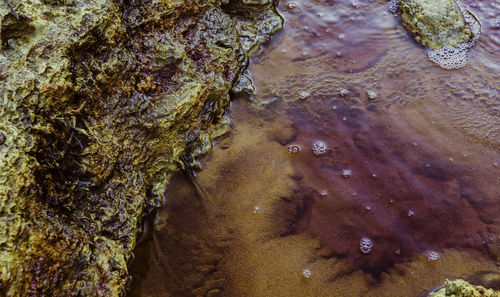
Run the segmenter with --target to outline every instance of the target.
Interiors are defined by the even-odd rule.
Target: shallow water
[[[130,296],[424,296],[447,278],[466,278],[477,284],[498,286],[500,261],[500,91],[500,1],[463,1],[481,22],[482,35],[469,54],[469,62],[464,69],[450,71],[441,69],[427,59],[426,52],[403,30],[398,17],[390,13],[385,1],[295,1],[280,2],[280,10],[287,21],[286,28],[260,49],[249,70],[258,93],[252,100],[236,99],[227,114],[232,129],[214,140],[214,150],[202,160],[202,169],[197,176],[198,188],[180,173],[167,188],[166,203],[149,226],[157,231],[148,234],[136,250],[136,260],[132,263]]]

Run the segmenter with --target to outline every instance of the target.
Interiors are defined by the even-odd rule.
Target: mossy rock
[[[221,119],[230,99],[229,94],[247,64],[249,51],[281,27],[282,21],[275,11],[273,2],[225,4],[220,1],[108,0],[29,0],[23,1],[11,0],[0,7],[0,174],[0,296],[121,296],[128,280],[127,263],[133,251],[143,217],[162,203],[162,195],[171,174],[178,169],[180,157],[190,162],[210,149],[212,129]],[[241,17],[248,26],[238,24]]]
[[[435,49],[445,46],[455,46],[462,43],[466,43],[474,36],[465,21],[460,7],[455,0],[399,0],[400,4],[400,9],[403,21],[410,32],[414,34],[416,41],[428,47]]]

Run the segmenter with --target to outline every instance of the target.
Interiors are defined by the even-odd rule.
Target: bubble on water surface
[[[345,39],[345,35],[346,34],[342,33],[338,35],[338,39],[343,40]]]
[[[369,99],[372,100],[376,99],[378,96],[378,95],[375,91],[369,90],[365,93],[367,94]]]
[[[409,210],[408,213],[408,217],[412,217],[415,213],[413,210]]]
[[[391,0],[388,2],[389,6],[389,11],[392,13],[397,13],[397,11],[399,7],[399,1],[397,0]]]
[[[312,149],[314,154],[318,156],[321,155],[325,154],[328,147],[327,146],[323,141],[317,141],[313,144]]]
[[[363,254],[367,254],[371,252],[373,245],[373,243],[371,239],[367,237],[363,237],[360,241],[360,250]]]
[[[255,215],[260,209],[260,207],[259,206],[255,206],[253,212]]]
[[[430,251],[429,253],[428,251],[427,257],[428,261],[435,261],[439,259],[439,255],[438,253],[434,251]]]
[[[302,273],[305,278],[310,278],[312,275],[312,271],[309,269],[307,268],[303,270]]]
[[[326,197],[328,194],[329,193],[325,190],[324,190],[319,194],[323,197]]]
[[[347,178],[351,177],[352,175],[352,170],[348,169],[343,169],[341,173],[342,177]]]
[[[349,90],[345,89],[341,89],[340,91],[340,95],[343,97],[348,95],[350,92]]]
[[[292,9],[296,8],[297,4],[296,2],[292,1],[288,3],[287,6],[288,9]]]
[[[289,153],[291,154],[295,154],[299,152],[300,151],[300,147],[297,145],[289,145],[288,148]]]
[[[301,93],[300,91],[299,98],[302,100],[304,100],[310,97],[311,95],[311,93],[307,91],[302,91]],[[307,55],[307,53],[304,54]]]

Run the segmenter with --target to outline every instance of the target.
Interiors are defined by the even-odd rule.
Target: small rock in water
[[[341,173],[342,177],[347,178],[351,177],[352,175],[352,171],[349,169],[343,169]]]
[[[312,272],[311,270],[306,268],[306,269],[303,270],[302,273],[305,278],[310,278],[312,276]]]
[[[367,91],[366,94],[367,94],[369,99],[372,100],[376,99],[378,96],[379,95],[375,92],[371,90]]]
[[[435,261],[439,259],[439,255],[438,253],[434,251],[430,251],[427,255],[427,256],[428,261]]]
[[[316,141],[313,145],[312,147],[313,151],[314,154],[318,156],[321,155],[325,154],[327,149],[327,145],[322,141]]]
[[[311,93],[307,91],[302,91],[301,93],[300,91],[299,98],[302,100],[304,100],[310,97],[311,95]]]
[[[360,249],[363,254],[367,254],[371,252],[373,245],[373,243],[371,239],[367,237],[363,237],[360,241]]]

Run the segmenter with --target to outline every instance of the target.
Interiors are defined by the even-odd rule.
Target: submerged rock
[[[500,292],[496,292],[492,289],[487,289],[483,287],[479,286],[474,286],[463,280],[459,279],[452,281],[446,280],[444,287],[428,295],[430,297],[466,297],[496,297],[500,296]]]
[[[455,46],[459,44],[468,42],[472,37],[472,32],[467,26],[459,6],[454,0],[399,0],[401,13],[403,20],[410,31],[416,35],[415,39],[424,45],[434,49],[446,46]]]
[[[2,137],[0,150],[0,296],[120,296],[128,280],[127,263],[134,248],[140,223],[145,214],[162,204],[162,195],[171,172],[177,170],[180,157],[190,161],[211,148],[210,135],[229,103],[229,92],[247,63],[249,51],[281,27],[281,19],[275,11],[273,1],[233,1],[227,6],[228,1],[91,0],[87,1],[13,0],[0,5],[0,37],[1,43],[0,66],[0,133]]]

